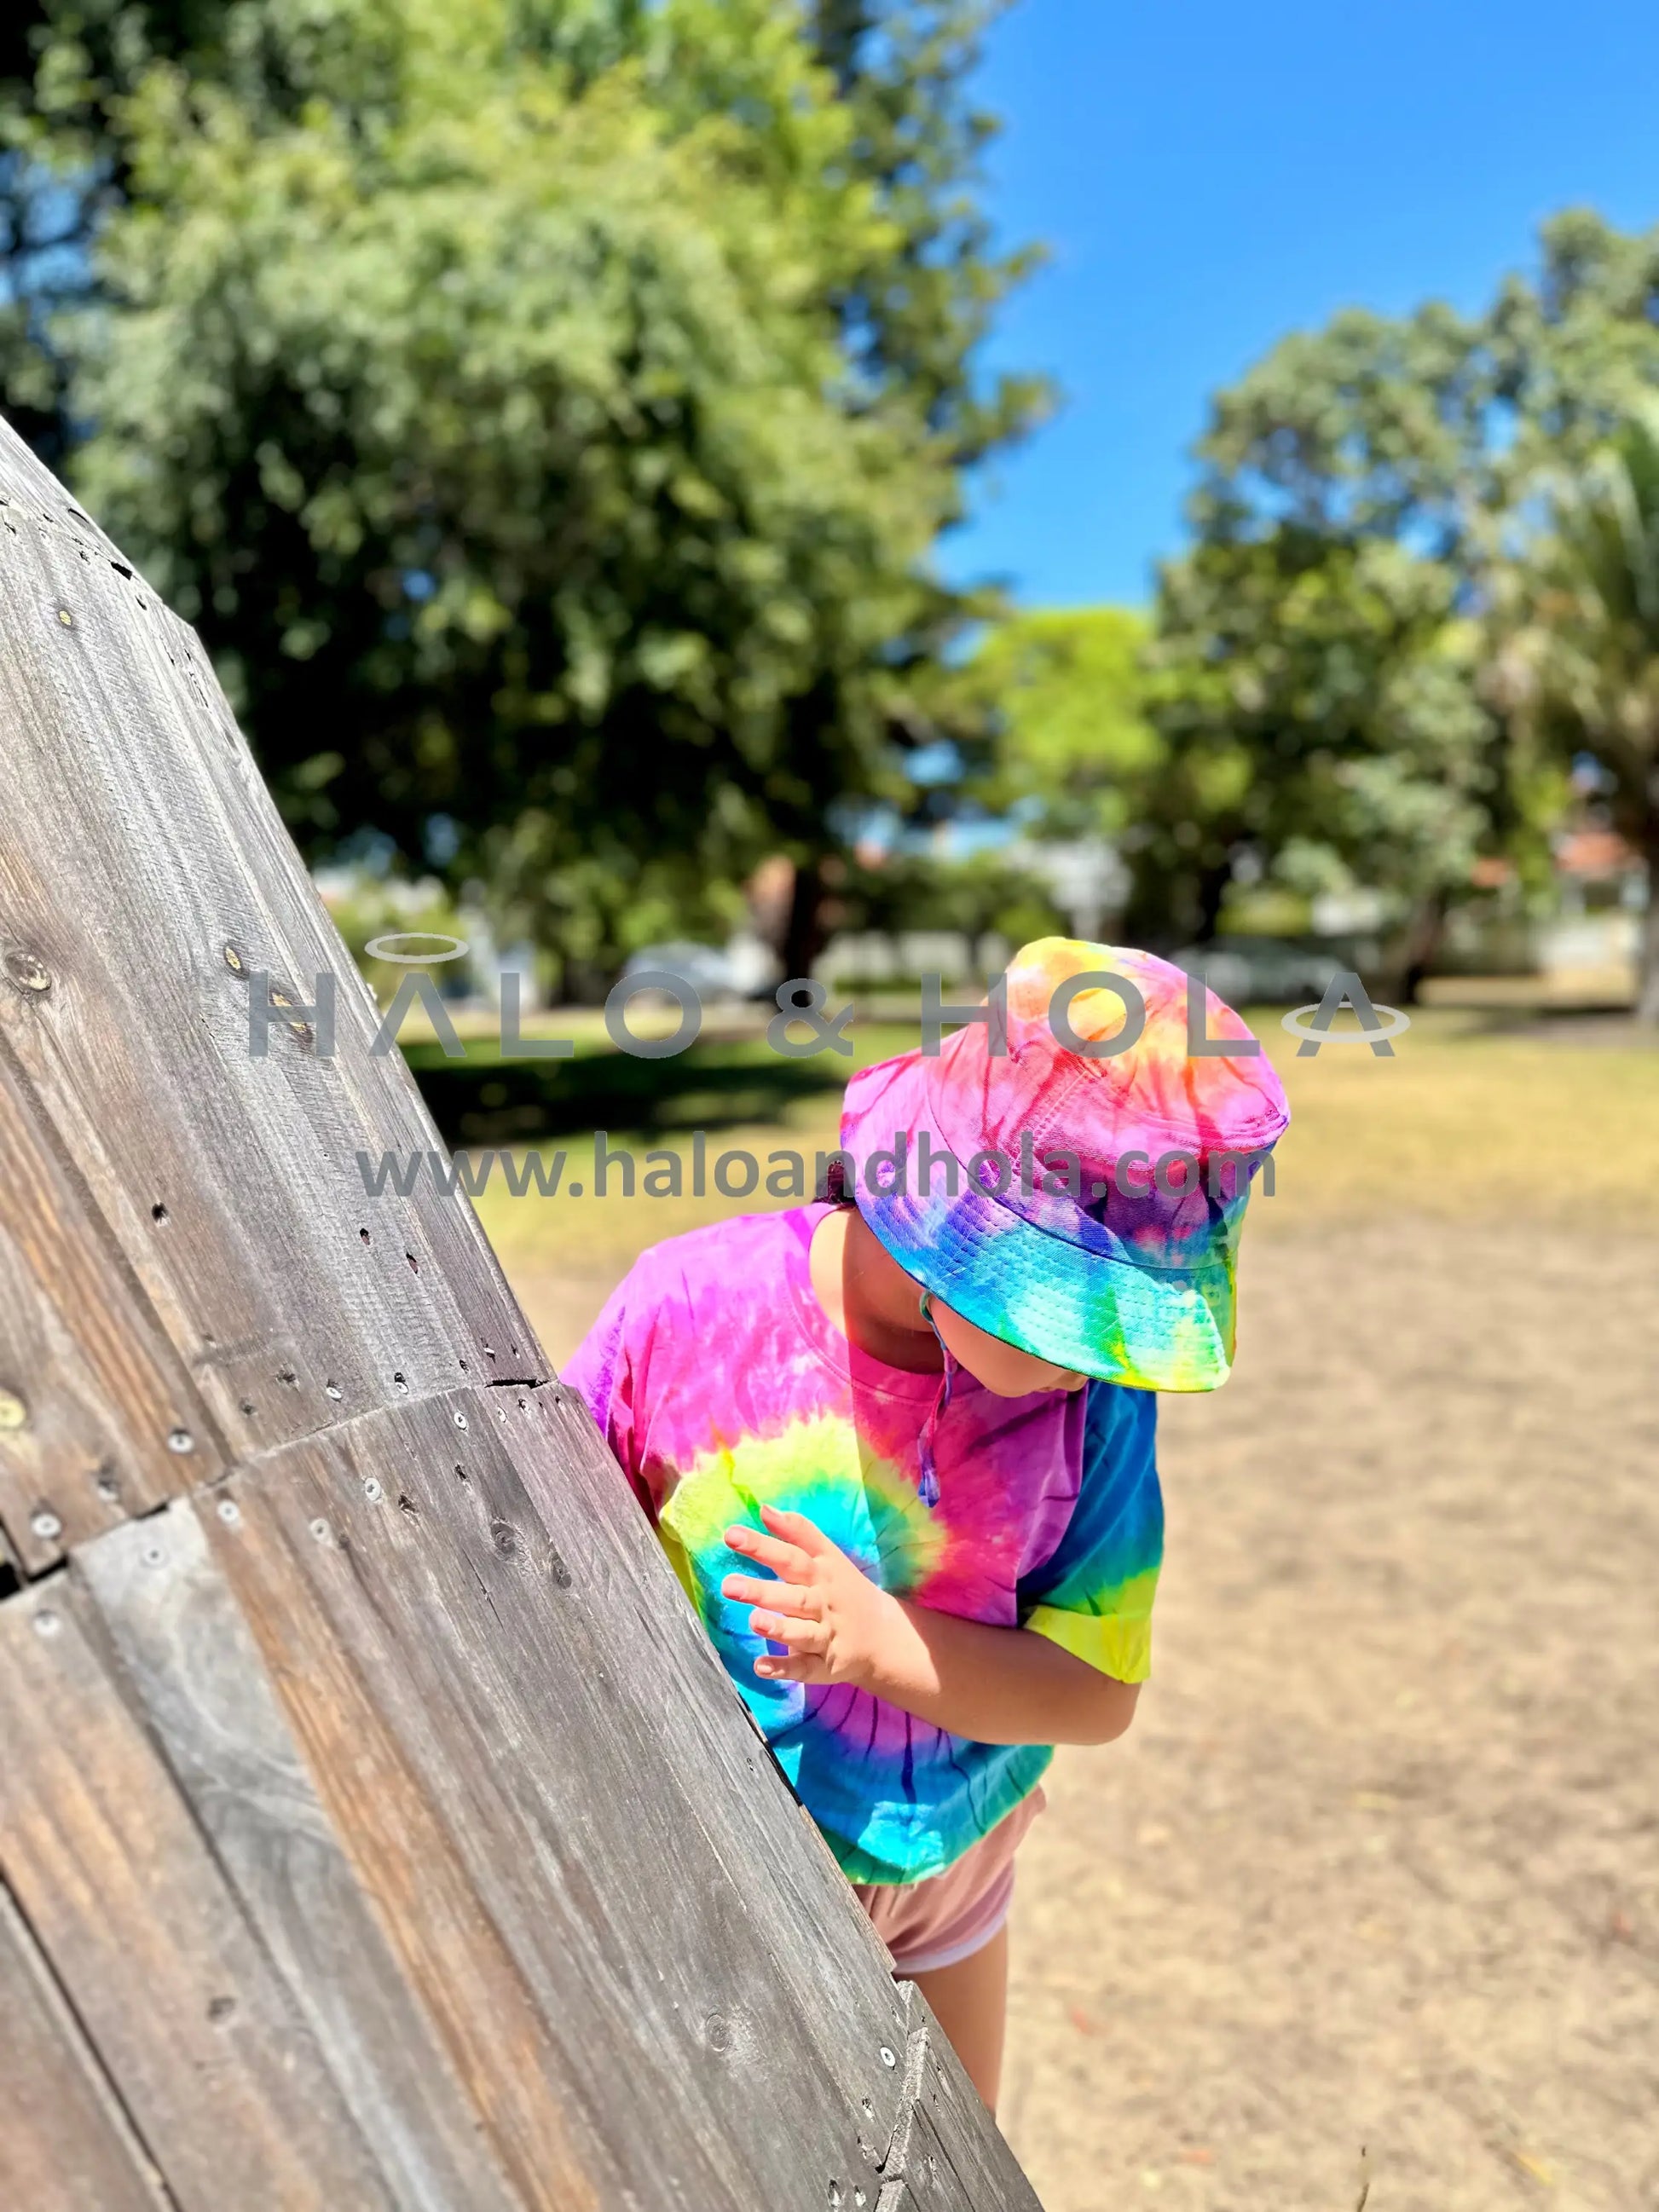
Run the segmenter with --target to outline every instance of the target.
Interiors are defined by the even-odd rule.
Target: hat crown
[[[842,1142],[866,1168],[857,1182],[857,1204],[878,1237],[915,1279],[988,1332],[1064,1367],[1141,1389],[1209,1389],[1225,1377],[1234,1347],[1235,1249],[1254,1172],[1289,1119],[1273,1068],[1234,1012],[1195,982],[1190,1041],[1185,972],[1140,951],[1050,938],[1023,947],[1007,972],[1008,1053],[993,1053],[988,1021],[969,1023],[932,1054],[917,1049],[857,1073],[847,1086]],[[899,1173],[878,1182],[866,1164],[878,1156]],[[1233,1049],[1192,1049],[1212,1040]]]
[[[984,1149],[1013,1158],[1025,1138],[1037,1154],[1046,1148],[1075,1153],[1084,1172],[1085,1211],[1106,1219],[1116,1193],[1091,1196],[1092,1183],[1109,1182],[1127,1155],[1187,1153],[1204,1165],[1217,1153],[1258,1152],[1272,1146],[1289,1120],[1282,1087],[1270,1061],[1239,1016],[1200,982],[1165,960],[1138,950],[1050,937],[1022,947],[1007,970],[1008,1056],[994,1056],[984,1025],[975,1024],[947,1041],[927,1086],[942,1130],[960,1158]],[[1066,1030],[1086,1045],[1131,1040],[1115,1051],[1092,1055],[1066,1042]],[[1194,1041],[1241,1044],[1238,1053],[1194,1052]]]

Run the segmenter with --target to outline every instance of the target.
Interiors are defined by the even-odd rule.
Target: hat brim
[[[859,1211],[885,1249],[911,1277],[985,1332],[1060,1367],[1131,1387],[1188,1394],[1214,1389],[1230,1373],[1235,1340],[1235,1255],[1231,1245],[1198,1268],[1146,1267],[1079,1246],[1022,1218],[968,1176],[964,1162],[952,1196],[944,1170],[935,1167],[929,1194],[910,1189],[870,1191],[860,1176],[854,1196]],[[921,1068],[898,1063],[879,1097],[884,1141],[908,1129],[913,1142],[926,1129],[936,1159],[946,1148],[928,1113]],[[858,1137],[868,1128],[870,1115],[859,1113],[843,1123],[843,1145],[862,1161]]]

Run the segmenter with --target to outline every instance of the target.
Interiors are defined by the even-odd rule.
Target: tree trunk
[[[823,913],[827,893],[818,855],[797,863],[783,935],[779,951],[786,980],[810,977],[814,963],[824,948]]]
[[[1414,908],[1407,927],[1396,993],[1400,1003],[1409,1007],[1419,1004],[1421,988],[1440,950],[1449,906],[1449,890],[1443,885],[1425,895]]]
[[[1222,909],[1232,875],[1232,858],[1231,854],[1200,869],[1195,887],[1197,915],[1196,942],[1202,946],[1212,944],[1218,933]]]

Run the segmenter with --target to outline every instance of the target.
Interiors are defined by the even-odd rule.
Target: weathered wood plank
[[[9,1893],[0,1888],[0,2203],[21,2212],[161,2212],[167,2199],[125,2121]]]
[[[106,1668],[88,1628],[86,1601],[60,1577],[16,1595],[0,1609],[0,1869],[183,2212],[222,2212],[226,2205],[281,2205],[286,2212],[392,2212],[392,2204],[307,2033],[238,1909],[173,1784]]]
[[[411,1773],[422,1822],[435,1813],[551,2038],[560,2103],[578,2118],[603,2201],[818,2209],[833,2179],[869,2186],[900,2108],[902,2008],[847,1885],[784,1792],[616,1472],[602,1517],[573,1485],[550,1529],[525,1492],[514,1457],[562,1453],[562,1413],[544,1392],[482,1391],[386,1413],[287,1449],[228,1485],[240,1518],[208,1523],[213,1550],[245,1607],[346,1849],[382,1869],[381,1900],[403,1890],[398,1859],[434,1856],[429,1827],[386,1832],[383,1784],[370,1802],[334,1775],[375,1737],[374,1761]],[[392,1935],[434,2010],[443,2002],[412,1927]],[[362,1689],[343,1744],[341,1652]],[[664,1731],[665,1686],[672,1680],[674,1731]]]
[[[906,2107],[884,2161],[883,2186],[874,2212],[981,2212],[993,2206],[1000,2212],[1041,2212],[1040,2203],[1008,2146],[994,2126],[951,2045],[917,1990],[903,1984],[911,2023],[905,2066]]]
[[[0,1211],[0,1519],[26,1571],[40,1573],[74,1544],[134,1513],[143,1513],[187,1486],[187,1475],[206,1480],[222,1469],[222,1455],[210,1414],[31,1106],[0,1038],[0,1160],[4,1162],[5,1201]]]
[[[8,729],[7,837],[0,846],[0,963],[28,980],[0,985],[0,1024],[52,1128],[238,1455],[467,1377],[546,1373],[470,1208],[431,1190],[366,1196],[357,1155],[442,1150],[398,1057],[370,1053],[378,1017],[272,806],[198,643],[126,567],[43,515],[56,489],[8,430],[0,434],[0,724]],[[299,1014],[272,1027],[266,1057],[249,1053],[250,978],[262,969],[300,1007],[323,971],[337,976],[337,1049],[331,1059]]]
[[[236,1473],[213,1492],[195,1487],[209,1461],[178,1454],[196,1497],[117,1535],[75,1528],[71,1571],[0,1604],[0,1865],[111,2082],[185,2211],[242,2203],[370,2212],[457,2185],[466,2206],[808,2212],[910,2185],[913,2139],[976,2207],[1031,2202],[977,2106],[951,2115],[906,2094],[906,1996],[811,1823],[788,1796],[590,1422],[556,1386],[464,1199],[365,1193],[356,1157],[440,1150],[401,1060],[368,1051],[376,1015],[285,836],[201,649],[9,432],[0,428],[0,720],[8,744],[7,835],[0,842],[0,1046],[92,1231],[76,1249],[102,1253],[193,1382]],[[29,1231],[0,1267],[21,1360],[44,1362],[57,1314],[87,1367],[53,1370],[65,1437],[121,1384],[82,1340],[129,1323],[94,1303],[40,1317]],[[265,1054],[248,1049],[250,979],[266,970],[287,996]],[[336,1055],[301,1008],[326,970],[337,976]],[[481,2184],[461,2156],[472,2112],[489,2154]],[[429,2063],[435,2110],[416,2112]]]
[[[677,1688],[676,1723],[684,1737],[674,1748],[688,1805],[721,1865],[763,1864],[771,1870],[763,1907],[779,1971],[842,2024],[835,2042],[848,2102],[862,2106],[868,2095],[868,2051],[902,2051],[907,1996],[891,1984],[889,1957],[809,1815],[779,1784],[777,1769],[653,1537],[647,1534],[637,1502],[580,1398],[556,1383],[536,1393],[491,1392],[484,1402],[509,1438],[516,1470],[556,1556],[586,1557],[592,1584],[608,1596],[627,1590],[631,1617],[611,1622],[615,1639],[604,1662],[631,1686],[644,1638],[657,1648]],[[878,2146],[898,2107],[897,2069],[881,2063],[869,2140]],[[661,1740],[652,1696],[641,1699],[641,1743]]]
[[[216,1523],[214,1549],[261,1650],[331,1822],[372,1902],[404,1973],[426,2010],[483,2122],[495,2150],[526,2202],[542,2212],[612,2200],[610,2191],[596,2198],[590,2170],[605,2163],[602,2145],[573,2141],[563,2108],[564,2069],[548,2025],[496,1924],[482,1901],[455,1839],[429,1799],[424,1777],[394,1734],[325,1613],[316,1606],[274,1504],[276,1492],[298,1486],[286,1462],[296,1447],[262,1465],[256,1478],[228,1485],[222,1495],[239,1510],[236,1522]],[[293,1543],[331,1551],[331,1572],[352,1577],[356,1565],[336,1548],[328,1523],[304,1498]]]
[[[481,2117],[462,2090],[432,2025],[408,1984],[321,1805],[231,1590],[211,1561],[201,1523],[187,1504],[115,1531],[78,1553],[75,1572],[85,1579],[168,1760],[255,1930],[268,1949],[398,2205],[407,2212],[514,2212],[524,2201],[509,2191],[483,2136]],[[234,1515],[228,1497],[202,1510]]]

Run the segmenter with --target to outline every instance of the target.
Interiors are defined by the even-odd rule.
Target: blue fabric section
[[[1164,1511],[1155,1450],[1158,1401],[1155,1393],[1096,1381],[1089,1385],[1079,1492],[1072,1516],[1052,1555],[1018,1583],[1018,1600],[1022,1620],[1039,1605],[1086,1615],[1109,1614],[1128,1601],[1138,1611],[1151,1600],[1147,1577],[1156,1576],[1163,1557]]]
[[[775,1755],[850,1881],[901,1886],[941,1873],[964,1849],[990,1832],[1036,1788],[1054,1760],[1052,1747],[970,1745],[908,1715],[901,1717],[911,1747],[906,1763],[906,1795],[875,1795],[823,1719],[843,1725],[860,1693],[833,1688],[808,1691],[807,1712],[799,1724],[768,1738]]]

